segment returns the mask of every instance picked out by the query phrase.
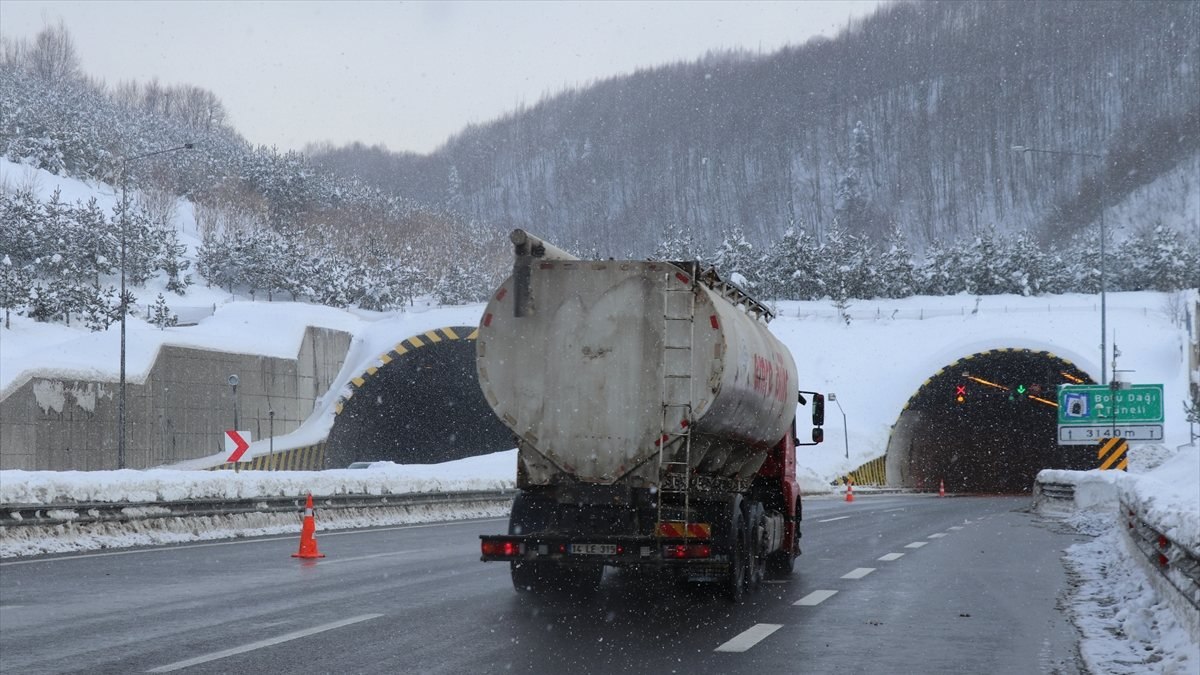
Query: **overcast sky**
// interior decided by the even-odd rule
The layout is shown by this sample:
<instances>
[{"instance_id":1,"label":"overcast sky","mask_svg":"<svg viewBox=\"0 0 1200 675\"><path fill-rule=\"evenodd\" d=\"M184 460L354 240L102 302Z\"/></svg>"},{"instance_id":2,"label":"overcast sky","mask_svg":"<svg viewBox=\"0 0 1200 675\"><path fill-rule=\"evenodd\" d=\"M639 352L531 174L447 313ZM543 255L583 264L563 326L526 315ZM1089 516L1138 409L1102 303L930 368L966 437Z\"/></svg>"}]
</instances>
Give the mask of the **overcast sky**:
<instances>
[{"instance_id":1,"label":"overcast sky","mask_svg":"<svg viewBox=\"0 0 1200 675\"><path fill-rule=\"evenodd\" d=\"M879 0L810 0L802 2L673 1L669 2L384 2L139 0L134 2L90 0L84 2L4 0L0 3L0 33L9 38L31 38L48 22L65 21L86 73L109 82L158 79L163 84L193 84L213 91L225 105L235 128L251 142L298 150L312 142L384 144L391 150L429 152L470 123L488 121L568 87L665 63L699 58L709 50L738 47L766 53L820 34L833 37L852 18L871 13Z\"/></svg>"}]
</instances>

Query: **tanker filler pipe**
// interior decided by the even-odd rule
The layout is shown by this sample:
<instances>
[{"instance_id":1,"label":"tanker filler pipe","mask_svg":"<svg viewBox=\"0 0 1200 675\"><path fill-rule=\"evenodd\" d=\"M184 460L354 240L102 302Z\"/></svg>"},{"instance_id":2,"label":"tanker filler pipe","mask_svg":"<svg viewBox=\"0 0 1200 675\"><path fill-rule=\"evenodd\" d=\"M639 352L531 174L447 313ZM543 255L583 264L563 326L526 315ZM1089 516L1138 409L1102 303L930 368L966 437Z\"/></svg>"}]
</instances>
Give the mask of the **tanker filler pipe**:
<instances>
[{"instance_id":1,"label":"tanker filler pipe","mask_svg":"<svg viewBox=\"0 0 1200 675\"><path fill-rule=\"evenodd\" d=\"M510 239L514 245L514 253L515 257L513 269L514 291L514 318L530 316L535 312L531 286L531 271L534 258L549 261L561 261L578 260L578 258L521 229L515 229L510 235Z\"/></svg>"}]
</instances>

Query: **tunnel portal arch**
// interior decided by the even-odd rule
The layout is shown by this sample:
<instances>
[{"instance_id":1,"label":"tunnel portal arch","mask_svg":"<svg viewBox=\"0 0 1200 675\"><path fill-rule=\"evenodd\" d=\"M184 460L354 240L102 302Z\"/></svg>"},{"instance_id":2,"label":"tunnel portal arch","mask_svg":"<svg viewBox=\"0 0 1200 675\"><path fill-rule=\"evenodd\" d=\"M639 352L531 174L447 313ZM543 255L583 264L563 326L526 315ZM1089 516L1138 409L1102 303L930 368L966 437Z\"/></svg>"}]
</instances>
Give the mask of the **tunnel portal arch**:
<instances>
[{"instance_id":1,"label":"tunnel portal arch","mask_svg":"<svg viewBox=\"0 0 1200 675\"><path fill-rule=\"evenodd\" d=\"M496 416L484 398L478 382L475 364L476 326L454 326L431 330L402 340L373 366L351 380L352 393L338 402L334 424L328 437L325 468L343 468L356 461L391 461L404 464L436 463L515 448L511 432Z\"/></svg>"},{"instance_id":2,"label":"tunnel portal arch","mask_svg":"<svg viewBox=\"0 0 1200 675\"><path fill-rule=\"evenodd\" d=\"M948 492L1019 493L1030 491L1039 469L1089 469L1097 467L1096 446L1059 446L1057 439L1057 387L1061 384L1093 384L1094 380L1070 361L1047 351L1009 348L973 353L937 371L910 398L892 428L885 457L888 486L936 490L943 479Z\"/></svg>"}]
</instances>

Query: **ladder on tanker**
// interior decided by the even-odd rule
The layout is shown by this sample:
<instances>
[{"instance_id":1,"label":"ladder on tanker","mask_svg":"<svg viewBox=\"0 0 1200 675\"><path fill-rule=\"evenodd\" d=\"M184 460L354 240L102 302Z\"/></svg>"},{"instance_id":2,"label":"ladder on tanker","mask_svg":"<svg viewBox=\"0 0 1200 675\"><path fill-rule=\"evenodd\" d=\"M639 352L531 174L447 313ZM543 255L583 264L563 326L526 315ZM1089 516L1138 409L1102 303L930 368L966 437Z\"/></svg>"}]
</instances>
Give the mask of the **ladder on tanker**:
<instances>
[{"instance_id":1,"label":"ladder on tanker","mask_svg":"<svg viewBox=\"0 0 1200 675\"><path fill-rule=\"evenodd\" d=\"M658 467L659 483L657 498L657 523L664 523L664 506L674 502L682 501L682 519L685 533L690 519L689 485L691 470L692 381L695 301L694 276L686 276L675 271L668 271L664 283L663 377L662 392L662 426L659 441ZM656 527L656 536L663 535ZM671 499L680 496L681 500Z\"/></svg>"}]
</instances>

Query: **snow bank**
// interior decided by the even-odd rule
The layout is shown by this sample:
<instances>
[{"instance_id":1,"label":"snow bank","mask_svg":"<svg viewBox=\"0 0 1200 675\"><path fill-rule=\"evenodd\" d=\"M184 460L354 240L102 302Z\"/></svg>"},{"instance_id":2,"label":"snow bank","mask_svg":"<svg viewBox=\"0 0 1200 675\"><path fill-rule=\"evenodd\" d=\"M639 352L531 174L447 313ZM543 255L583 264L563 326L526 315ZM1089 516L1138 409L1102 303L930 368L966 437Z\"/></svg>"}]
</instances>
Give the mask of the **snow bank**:
<instances>
[{"instance_id":1,"label":"snow bank","mask_svg":"<svg viewBox=\"0 0 1200 675\"><path fill-rule=\"evenodd\" d=\"M1075 486L1074 509L1115 514L1122 500L1136 511L1143 520L1158 531L1194 553L1200 553L1200 446L1185 446L1173 452L1160 445L1153 445L1143 452L1155 458L1156 466L1143 473L1093 470L1087 471L1041 470L1036 478L1039 483L1057 483Z\"/></svg>"},{"instance_id":2,"label":"snow bank","mask_svg":"<svg viewBox=\"0 0 1200 675\"><path fill-rule=\"evenodd\" d=\"M1195 554L1200 554L1200 446L1186 446L1158 466L1144 474L1129 473L1119 484L1121 498L1139 513L1142 519L1166 536Z\"/></svg>"},{"instance_id":3,"label":"snow bank","mask_svg":"<svg viewBox=\"0 0 1200 675\"><path fill-rule=\"evenodd\" d=\"M1080 652L1089 672L1095 675L1132 675L1146 673L1169 675L1194 675L1200 672L1200 647L1183 618L1196 611L1187 606L1174 611L1170 594L1157 594L1151 579L1132 557L1143 555L1138 551L1128 551L1121 541L1122 536L1111 526L1107 534L1069 548L1064 559L1073 581L1067 602L1068 610L1081 633Z\"/></svg>"},{"instance_id":4,"label":"snow bank","mask_svg":"<svg viewBox=\"0 0 1200 675\"><path fill-rule=\"evenodd\" d=\"M401 465L379 462L366 469L345 469L315 472L215 471L182 471L173 469L57 472L0 471L0 505L59 505L94 502L100 503L142 502L212 499L236 499L277 496L366 494L370 495L508 489L515 488L516 449L434 465Z\"/></svg>"},{"instance_id":5,"label":"snow bank","mask_svg":"<svg viewBox=\"0 0 1200 675\"><path fill-rule=\"evenodd\" d=\"M0 558L172 544L272 535L299 535L299 515L284 513L249 513L206 517L166 518L118 523L94 523L83 525L31 526L7 528L0 532ZM510 506L505 502L494 504L431 504L377 508L317 510L317 533L330 530L484 518L507 517Z\"/></svg>"}]
</instances>

